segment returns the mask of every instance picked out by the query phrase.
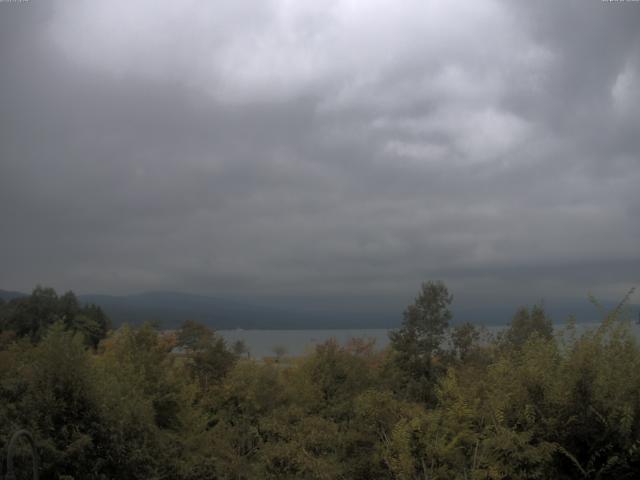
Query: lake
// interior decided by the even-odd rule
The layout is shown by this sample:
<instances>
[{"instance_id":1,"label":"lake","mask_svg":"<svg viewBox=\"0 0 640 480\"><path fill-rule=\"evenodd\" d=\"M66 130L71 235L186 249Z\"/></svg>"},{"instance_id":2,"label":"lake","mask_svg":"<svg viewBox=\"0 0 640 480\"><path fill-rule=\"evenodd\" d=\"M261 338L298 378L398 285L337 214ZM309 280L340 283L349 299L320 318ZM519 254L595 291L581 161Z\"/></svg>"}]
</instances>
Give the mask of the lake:
<instances>
[{"instance_id":1,"label":"lake","mask_svg":"<svg viewBox=\"0 0 640 480\"><path fill-rule=\"evenodd\" d=\"M257 358L274 355L273 351L274 347L284 347L287 355L298 356L311 351L315 346L328 340L334 338L342 345L346 344L351 338L370 338L375 339L377 347L383 349L388 343L388 335L389 329L356 329L352 330L342 329L310 330L247 330L238 329L234 330L221 330L217 331L231 345L238 340L243 340L249 349L251 356Z\"/></svg>"},{"instance_id":2,"label":"lake","mask_svg":"<svg viewBox=\"0 0 640 480\"><path fill-rule=\"evenodd\" d=\"M388 333L391 329L330 329L308 330L247 330L237 329L235 330L219 330L218 332L231 345L238 340L243 340L249 349L251 356L257 358L274 355L273 347L285 347L286 355L299 356L312 350L315 346L328 340L334 338L343 346L352 338L367 338L375 340L377 348L382 349L389 343ZM505 327L493 325L484 327L490 333L496 333ZM578 325L578 330L597 327L598 323L583 323ZM640 326L633 324L634 333L640 337ZM564 324L557 324L555 329L563 328Z\"/></svg>"}]
</instances>

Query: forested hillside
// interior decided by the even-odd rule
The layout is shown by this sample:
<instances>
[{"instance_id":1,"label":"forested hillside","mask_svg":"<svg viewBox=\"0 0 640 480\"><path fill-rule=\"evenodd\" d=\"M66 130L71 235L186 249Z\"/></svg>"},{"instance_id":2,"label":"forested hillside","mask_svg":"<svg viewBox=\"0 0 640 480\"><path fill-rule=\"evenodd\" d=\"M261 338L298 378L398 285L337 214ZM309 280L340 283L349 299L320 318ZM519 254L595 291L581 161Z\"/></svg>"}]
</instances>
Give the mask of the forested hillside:
<instances>
[{"instance_id":1,"label":"forested hillside","mask_svg":"<svg viewBox=\"0 0 640 480\"><path fill-rule=\"evenodd\" d=\"M30 297L0 301L0 447L4 448L12 432L23 427L33 432L42 460L42 478L89 479L483 479L632 479L640 470L640 348L630 331L623 304L604 315L599 327L578 335L572 320L558 332L540 305L516 311L509 327L498 337L488 337L471 323L452 327L451 296L443 283L427 282L404 312L403 326L392 334L390 347L382 352L364 338L343 346L329 340L302 358L249 359L241 344L228 345L208 327L189 320L176 332L164 333L149 325L110 329L108 320L97 306L79 307L72 292L59 296L51 289L37 288Z\"/></svg>"}]
</instances>

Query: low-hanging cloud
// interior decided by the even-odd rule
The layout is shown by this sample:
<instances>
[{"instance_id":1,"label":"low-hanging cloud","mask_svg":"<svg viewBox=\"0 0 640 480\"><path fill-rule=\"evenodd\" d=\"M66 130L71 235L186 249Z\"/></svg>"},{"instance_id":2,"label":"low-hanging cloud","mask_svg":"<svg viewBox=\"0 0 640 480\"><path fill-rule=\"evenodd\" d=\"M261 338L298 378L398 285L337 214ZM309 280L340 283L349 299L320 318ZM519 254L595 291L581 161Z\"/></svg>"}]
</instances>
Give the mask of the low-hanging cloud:
<instances>
[{"instance_id":1,"label":"low-hanging cloud","mask_svg":"<svg viewBox=\"0 0 640 480\"><path fill-rule=\"evenodd\" d=\"M640 41L638 4L480 1L472 4L339 0L321 3L276 0L243 2L66 2L1 5L7 26L2 43L1 141L2 287L27 289L37 282L83 291L124 292L161 289L240 295L374 296L392 299L409 297L423 278L443 278L469 302L583 295L590 289L614 297L638 280L640 260L640 136Z\"/></svg>"}]
</instances>

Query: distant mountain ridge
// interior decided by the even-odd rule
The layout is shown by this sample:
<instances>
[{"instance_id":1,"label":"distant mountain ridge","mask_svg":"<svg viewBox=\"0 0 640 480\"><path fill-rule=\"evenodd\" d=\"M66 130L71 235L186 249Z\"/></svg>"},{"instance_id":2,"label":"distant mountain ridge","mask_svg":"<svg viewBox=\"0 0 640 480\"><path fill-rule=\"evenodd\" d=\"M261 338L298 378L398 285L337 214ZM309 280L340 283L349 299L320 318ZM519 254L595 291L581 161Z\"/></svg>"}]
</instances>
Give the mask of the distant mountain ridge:
<instances>
[{"instance_id":1,"label":"distant mountain ridge","mask_svg":"<svg viewBox=\"0 0 640 480\"><path fill-rule=\"evenodd\" d=\"M282 306L276 306L253 304L251 300L241 301L202 295L165 291L156 291L122 296L99 294L77 295L82 303L92 303L100 306L111 319L115 327L125 323L138 325L148 321L157 323L162 328L175 328L185 320L195 320L206 324L215 329L344 329L397 328L402 320L402 308L391 307L384 309L374 308L346 311L338 307L321 310L288 305L285 301ZM460 306L453 303L454 324L468 321L477 324L503 325L508 323L519 306L510 304L490 305L478 307ZM601 319L601 313L585 299L568 300L545 303L545 308L555 323L562 323L572 314L580 322L595 322ZM29 295L17 291L0 290L0 296L4 301ZM602 302L602 306L609 311L616 306L616 302ZM634 319L638 317L639 305L630 305Z\"/></svg>"},{"instance_id":2,"label":"distant mountain ridge","mask_svg":"<svg viewBox=\"0 0 640 480\"><path fill-rule=\"evenodd\" d=\"M28 296L29 295L21 292L5 290L0 289L0 299L7 301L17 298Z\"/></svg>"},{"instance_id":3,"label":"distant mountain ridge","mask_svg":"<svg viewBox=\"0 0 640 480\"><path fill-rule=\"evenodd\" d=\"M158 321L165 329L177 326L183 321L188 319L205 323L216 329L228 329L241 328L248 329L271 328L302 328L309 323L302 314L284 309L260 306L220 298L173 292L148 292L139 294L120 296L93 294L78 296L81 301L98 305L106 312L115 324L129 323L138 324L148 321Z\"/></svg>"},{"instance_id":4,"label":"distant mountain ridge","mask_svg":"<svg viewBox=\"0 0 640 480\"><path fill-rule=\"evenodd\" d=\"M385 328L394 326L394 315L382 314L350 314L338 312L329 315L296 307L285 307L268 306L242 301L185 293L166 291L156 291L127 295L89 294L76 295L83 304L96 304L102 308L116 327L125 323L137 325L147 322L155 322L162 328L175 328L185 320L195 320L206 324L215 329L301 329L330 328ZM25 293L0 290L0 297L6 300L27 296Z\"/></svg>"}]
</instances>

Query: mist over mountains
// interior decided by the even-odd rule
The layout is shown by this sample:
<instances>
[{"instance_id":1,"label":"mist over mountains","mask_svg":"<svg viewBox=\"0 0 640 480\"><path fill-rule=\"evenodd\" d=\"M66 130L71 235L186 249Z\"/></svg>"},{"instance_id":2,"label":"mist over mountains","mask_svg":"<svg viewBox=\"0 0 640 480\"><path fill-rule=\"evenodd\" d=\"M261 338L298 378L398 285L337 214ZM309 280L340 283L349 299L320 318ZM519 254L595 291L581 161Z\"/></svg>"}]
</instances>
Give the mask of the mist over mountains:
<instances>
[{"instance_id":1,"label":"mist over mountains","mask_svg":"<svg viewBox=\"0 0 640 480\"><path fill-rule=\"evenodd\" d=\"M342 308L338 305L328 305L321 308L288 301L277 304L272 301L268 303L261 299L251 299L241 300L185 293L156 291L127 295L84 294L77 297L84 304L95 304L101 307L116 326L126 323L136 325L152 321L162 328L174 328L187 319L204 323L215 329L325 329L396 328L401 324L403 307L396 305L382 306L373 302L368 305L365 301L360 308ZM468 322L484 325L507 325L519 305L511 304L474 306L470 305L454 305L454 323ZM572 315L581 323L600 321L602 312L585 298L560 300L542 304L556 324L561 324ZM0 298L7 300L29 295L18 291L0 290ZM637 319L640 305L628 305L631 316ZM616 302L604 301L600 304L606 311L616 307Z\"/></svg>"}]
</instances>

